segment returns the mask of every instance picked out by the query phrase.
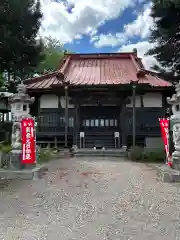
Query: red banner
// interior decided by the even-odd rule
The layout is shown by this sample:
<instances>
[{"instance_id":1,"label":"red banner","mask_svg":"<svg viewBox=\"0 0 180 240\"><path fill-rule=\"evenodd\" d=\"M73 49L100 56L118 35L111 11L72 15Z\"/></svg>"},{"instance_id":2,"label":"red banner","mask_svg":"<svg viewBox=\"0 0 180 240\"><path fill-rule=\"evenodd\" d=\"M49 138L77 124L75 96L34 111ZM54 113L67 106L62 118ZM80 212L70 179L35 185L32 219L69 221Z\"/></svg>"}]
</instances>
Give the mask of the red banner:
<instances>
[{"instance_id":1,"label":"red banner","mask_svg":"<svg viewBox=\"0 0 180 240\"><path fill-rule=\"evenodd\" d=\"M36 163L35 142L35 131L34 126L35 128L34 119L30 118L26 118L21 121L21 125L22 141L22 164L34 164Z\"/></svg>"},{"instance_id":2,"label":"red banner","mask_svg":"<svg viewBox=\"0 0 180 240\"><path fill-rule=\"evenodd\" d=\"M171 160L169 152L169 119L167 118L161 118L163 119L159 119L161 130L161 132L162 136L165 149L167 158L168 163L167 161L168 166L169 165L172 165L168 162L171 162Z\"/></svg>"}]
</instances>

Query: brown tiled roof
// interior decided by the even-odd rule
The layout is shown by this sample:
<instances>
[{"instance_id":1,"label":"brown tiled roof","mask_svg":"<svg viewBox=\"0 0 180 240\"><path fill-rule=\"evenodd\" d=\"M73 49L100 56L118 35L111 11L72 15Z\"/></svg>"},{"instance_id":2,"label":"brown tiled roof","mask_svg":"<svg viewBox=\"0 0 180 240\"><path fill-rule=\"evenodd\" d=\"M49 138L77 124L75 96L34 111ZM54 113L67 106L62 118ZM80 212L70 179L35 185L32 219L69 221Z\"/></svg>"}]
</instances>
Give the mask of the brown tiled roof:
<instances>
[{"instance_id":1,"label":"brown tiled roof","mask_svg":"<svg viewBox=\"0 0 180 240\"><path fill-rule=\"evenodd\" d=\"M24 84L26 84L28 89L47 89L57 85L62 85L63 79L63 74L62 77L59 73L59 71L55 71L57 72L50 73L40 76L28 79L24 81Z\"/></svg>"},{"instance_id":2,"label":"brown tiled roof","mask_svg":"<svg viewBox=\"0 0 180 240\"><path fill-rule=\"evenodd\" d=\"M62 85L63 82L72 85L111 85L128 84L132 81L137 81L143 84L143 83L148 84L155 87L166 87L171 86L171 83L165 81L150 73L143 69L143 65L140 58L138 58L134 52L129 53L124 53L102 54L67 54L62 65L59 70L53 73L41 76L41 77L29 80L24 82L28 84L28 88L48 88L58 84ZM62 78L57 77L58 73Z\"/></svg>"}]
</instances>

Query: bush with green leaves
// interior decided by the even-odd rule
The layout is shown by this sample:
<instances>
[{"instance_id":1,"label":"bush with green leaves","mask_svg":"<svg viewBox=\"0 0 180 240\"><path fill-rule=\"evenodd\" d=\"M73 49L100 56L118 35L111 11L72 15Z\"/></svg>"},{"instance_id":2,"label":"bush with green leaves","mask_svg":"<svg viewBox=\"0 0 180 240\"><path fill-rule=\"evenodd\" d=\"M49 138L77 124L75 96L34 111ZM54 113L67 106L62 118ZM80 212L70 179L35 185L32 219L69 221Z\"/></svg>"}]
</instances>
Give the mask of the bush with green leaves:
<instances>
[{"instance_id":1,"label":"bush with green leaves","mask_svg":"<svg viewBox=\"0 0 180 240\"><path fill-rule=\"evenodd\" d=\"M40 149L40 151L38 153L37 161L38 163L45 162L49 161L51 156L50 151L48 151L44 149Z\"/></svg>"},{"instance_id":2,"label":"bush with green leaves","mask_svg":"<svg viewBox=\"0 0 180 240\"><path fill-rule=\"evenodd\" d=\"M0 161L0 168L7 168L9 166L10 162L10 153L12 149L10 145L6 145L1 142L0 145L1 158Z\"/></svg>"},{"instance_id":3,"label":"bush with green leaves","mask_svg":"<svg viewBox=\"0 0 180 240\"><path fill-rule=\"evenodd\" d=\"M41 164L42 163L47 162L55 158L56 154L57 156L58 151L48 147L49 148L44 149L42 148L38 150L37 159L37 163Z\"/></svg>"},{"instance_id":4,"label":"bush with green leaves","mask_svg":"<svg viewBox=\"0 0 180 240\"><path fill-rule=\"evenodd\" d=\"M133 161L148 162L165 162L165 151L162 149L158 149L150 150L141 148L143 147L135 146L130 149L128 156L129 159Z\"/></svg>"},{"instance_id":5,"label":"bush with green leaves","mask_svg":"<svg viewBox=\"0 0 180 240\"><path fill-rule=\"evenodd\" d=\"M4 153L9 153L12 149L13 148L9 145L1 145L0 147L0 151Z\"/></svg>"},{"instance_id":6,"label":"bush with green leaves","mask_svg":"<svg viewBox=\"0 0 180 240\"><path fill-rule=\"evenodd\" d=\"M140 161L142 158L143 148L139 146L134 146L136 147L132 147L129 152L128 157L130 160L135 161Z\"/></svg>"},{"instance_id":7,"label":"bush with green leaves","mask_svg":"<svg viewBox=\"0 0 180 240\"><path fill-rule=\"evenodd\" d=\"M147 162L165 162L165 152L162 150L158 150L154 151L144 151L142 154L142 161Z\"/></svg>"}]
</instances>

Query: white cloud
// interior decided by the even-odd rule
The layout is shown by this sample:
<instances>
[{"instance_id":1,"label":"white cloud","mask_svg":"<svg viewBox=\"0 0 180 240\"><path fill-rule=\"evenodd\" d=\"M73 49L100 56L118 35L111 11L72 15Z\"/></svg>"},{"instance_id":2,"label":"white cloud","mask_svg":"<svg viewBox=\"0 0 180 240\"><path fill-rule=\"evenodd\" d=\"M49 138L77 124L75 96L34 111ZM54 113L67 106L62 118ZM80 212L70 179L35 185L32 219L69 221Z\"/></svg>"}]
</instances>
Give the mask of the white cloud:
<instances>
[{"instance_id":1,"label":"white cloud","mask_svg":"<svg viewBox=\"0 0 180 240\"><path fill-rule=\"evenodd\" d=\"M151 16L150 15L151 11L150 7L151 7L150 3L145 9L137 18L134 22L131 23L124 26L124 32L127 37L139 36L143 39L149 37L150 31L150 27L154 26L153 25L153 20Z\"/></svg>"},{"instance_id":2,"label":"white cloud","mask_svg":"<svg viewBox=\"0 0 180 240\"><path fill-rule=\"evenodd\" d=\"M91 42L95 41L94 44L95 47L97 48L101 48L102 46L106 47L104 46L109 46L113 47L117 46L121 44L124 44L126 41L126 39L123 34L120 34L118 33L114 35L110 34L104 35L106 34L101 34L100 36L96 36L92 37Z\"/></svg>"},{"instance_id":3,"label":"white cloud","mask_svg":"<svg viewBox=\"0 0 180 240\"><path fill-rule=\"evenodd\" d=\"M138 16L136 20L124 26L123 32L120 32L113 35L111 33L104 35L106 34L101 34L98 36L93 36L92 42L94 42L94 46L97 47L111 46L114 47L120 45L126 41L128 41L129 38L138 36L142 39L146 39L149 36L150 32L150 27L154 26L153 25L153 21L150 15L150 10L151 4L148 4L144 9L144 11L140 14Z\"/></svg>"},{"instance_id":4,"label":"white cloud","mask_svg":"<svg viewBox=\"0 0 180 240\"><path fill-rule=\"evenodd\" d=\"M97 35L97 31L98 27L106 21L111 20L117 18L121 14L123 10L131 6L136 2L145 1L143 0L67 0L63 1L47 0L41 0L42 6L42 11L44 15L44 19L42 23L42 27L40 33L43 36L50 36L58 39L61 43L65 43L70 42L75 39L77 44L84 34L88 34L91 38L91 42L98 48L105 46L110 46L114 47L124 44L120 49L120 51L131 51L135 48L137 48L139 57L143 57L143 63L145 64L146 68L150 68L156 62L154 58L150 56L144 56L148 49L154 46L145 40L149 34L149 29L153 24L152 20L150 16L150 5L147 5L142 13L138 15L137 19L133 22L124 26L123 32L116 33L114 35L110 33L106 34ZM142 40L136 44L132 44L128 43L130 38L134 36L140 36ZM71 8L71 12L67 11Z\"/></svg>"},{"instance_id":5,"label":"white cloud","mask_svg":"<svg viewBox=\"0 0 180 240\"><path fill-rule=\"evenodd\" d=\"M99 26L105 22L105 21L117 18L122 12L126 8L133 5L134 1L138 0L80 0L72 0L60 1L58 2L54 0L41 0L42 6L42 11L44 15L44 19L42 23L42 27L40 33L43 36L51 36L58 39L63 43L70 42L78 36L85 34L94 34ZM67 10L71 7L71 13Z\"/></svg>"},{"instance_id":6,"label":"white cloud","mask_svg":"<svg viewBox=\"0 0 180 240\"><path fill-rule=\"evenodd\" d=\"M135 48L137 49L138 57L142 58L143 63L146 69L150 69L153 65L157 64L157 63L156 59L152 56L145 56L145 54L148 50L154 46L154 44L152 43L147 42L149 41L141 41L143 42L139 42L135 44L130 44L124 45L118 50L121 52L133 52L131 51Z\"/></svg>"}]
</instances>

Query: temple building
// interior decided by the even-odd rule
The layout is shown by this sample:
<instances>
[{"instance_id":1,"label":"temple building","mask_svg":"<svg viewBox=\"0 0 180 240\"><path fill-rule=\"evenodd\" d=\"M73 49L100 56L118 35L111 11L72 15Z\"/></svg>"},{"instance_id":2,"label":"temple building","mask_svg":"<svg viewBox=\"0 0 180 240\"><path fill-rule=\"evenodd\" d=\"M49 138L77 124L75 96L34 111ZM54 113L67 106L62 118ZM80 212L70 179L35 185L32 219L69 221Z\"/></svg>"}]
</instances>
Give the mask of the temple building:
<instances>
[{"instance_id":1,"label":"temple building","mask_svg":"<svg viewBox=\"0 0 180 240\"><path fill-rule=\"evenodd\" d=\"M37 121L37 143L43 143L56 144L67 147L75 145L81 148L92 148L96 146L100 146L108 149L119 148L132 145L134 136L136 144L152 147L158 145L161 139L160 128L158 118L165 117L165 111L167 107L166 98L172 95L173 87L171 83L159 78L155 73L145 70L141 60L137 55L137 51L123 53L81 54L66 54L57 71L23 81L27 86L29 95L36 97L31 109L32 115L36 117Z\"/></svg>"}]
</instances>

